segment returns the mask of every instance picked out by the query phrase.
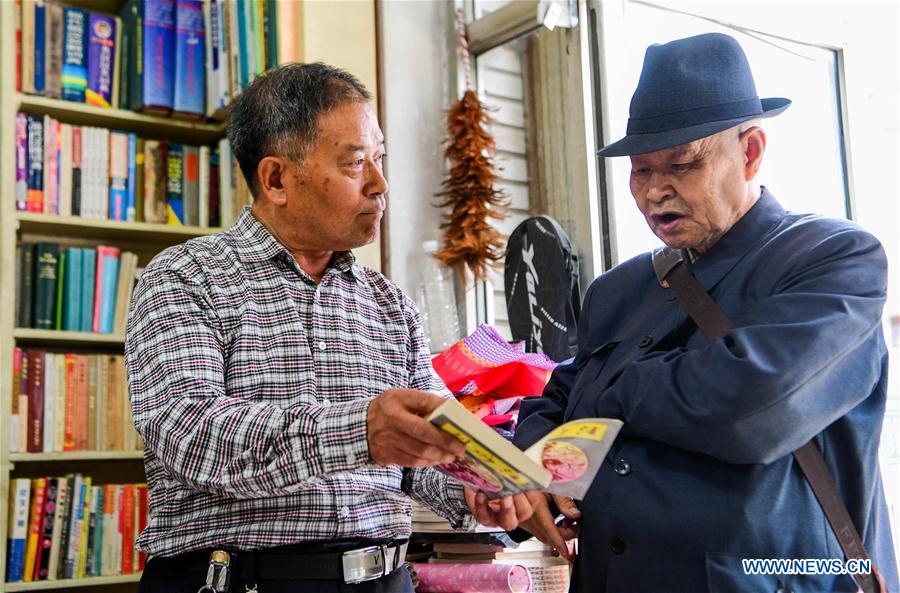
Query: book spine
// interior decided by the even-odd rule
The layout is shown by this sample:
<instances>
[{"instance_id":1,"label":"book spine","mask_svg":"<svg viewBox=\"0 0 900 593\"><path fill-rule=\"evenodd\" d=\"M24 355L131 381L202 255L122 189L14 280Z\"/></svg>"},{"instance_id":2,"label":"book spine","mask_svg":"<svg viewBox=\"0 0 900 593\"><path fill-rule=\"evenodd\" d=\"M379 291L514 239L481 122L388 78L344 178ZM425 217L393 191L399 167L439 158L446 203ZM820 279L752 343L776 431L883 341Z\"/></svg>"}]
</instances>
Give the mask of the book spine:
<instances>
[{"instance_id":1,"label":"book spine","mask_svg":"<svg viewBox=\"0 0 900 593\"><path fill-rule=\"evenodd\" d=\"M29 243L21 243L21 260L18 267L19 279L21 285L20 294L21 294L18 315L18 327L28 328L32 327L32 323L34 312L34 278L35 244Z\"/></svg>"},{"instance_id":2,"label":"book spine","mask_svg":"<svg viewBox=\"0 0 900 593\"><path fill-rule=\"evenodd\" d=\"M230 60L229 55L232 50L229 46L226 32L227 22L226 13L227 9L224 0L212 0L217 16L217 25L215 31L218 36L219 60L218 75L216 111L226 108L230 102L231 92L230 69Z\"/></svg>"},{"instance_id":3,"label":"book spine","mask_svg":"<svg viewBox=\"0 0 900 593\"><path fill-rule=\"evenodd\" d=\"M83 511L86 495L87 484L82 476L76 474L72 496L72 506L70 516L67 544L65 559L63 570L63 578L73 578L77 576L77 555L80 541L81 523L83 520ZM61 563L63 557L61 553Z\"/></svg>"},{"instance_id":4,"label":"book spine","mask_svg":"<svg viewBox=\"0 0 900 593\"><path fill-rule=\"evenodd\" d=\"M174 78L171 65L175 64L175 7L174 0L143 0L143 65L141 109L162 112L171 112L174 106Z\"/></svg>"},{"instance_id":5,"label":"book spine","mask_svg":"<svg viewBox=\"0 0 900 593\"><path fill-rule=\"evenodd\" d=\"M58 478L49 478L47 481L47 486L44 505L45 509L42 521L42 537L40 542L35 566L36 574L36 580L46 580L48 576L50 557L50 550L52 546L52 536L56 510L58 483Z\"/></svg>"},{"instance_id":6,"label":"book spine","mask_svg":"<svg viewBox=\"0 0 900 593\"><path fill-rule=\"evenodd\" d=\"M46 484L47 480L44 478L35 478L32 483L33 496L31 501L30 526L27 538L25 560L23 574L23 581L30 582L34 580L34 573L36 556L42 533L42 524L41 520L44 506L44 499L46 492Z\"/></svg>"},{"instance_id":7,"label":"book spine","mask_svg":"<svg viewBox=\"0 0 900 593\"><path fill-rule=\"evenodd\" d=\"M92 331L94 304L95 295L94 290L96 270L96 250L92 248L84 248L82 260L83 272L82 280L81 313L80 317L81 323L81 331L86 332Z\"/></svg>"},{"instance_id":8,"label":"book spine","mask_svg":"<svg viewBox=\"0 0 900 593\"><path fill-rule=\"evenodd\" d=\"M43 190L44 188L42 212L56 215L58 182L58 147L57 143L59 122L48 116L44 116L43 127L44 143Z\"/></svg>"},{"instance_id":9,"label":"book spine","mask_svg":"<svg viewBox=\"0 0 900 593\"><path fill-rule=\"evenodd\" d=\"M43 366L44 370L43 383L44 387L43 410L43 440L42 451L46 453L52 452L53 425L54 421L53 415L54 407L55 385L55 363L56 355L47 351L44 355L44 362Z\"/></svg>"},{"instance_id":10,"label":"book spine","mask_svg":"<svg viewBox=\"0 0 900 593\"><path fill-rule=\"evenodd\" d=\"M99 540L97 530L99 522L98 504L102 505L102 496L103 488L99 486L92 487L90 510L88 514L87 539L87 543L85 555L85 576L99 576L99 571L95 573L95 557L98 556L96 547Z\"/></svg>"},{"instance_id":11,"label":"book spine","mask_svg":"<svg viewBox=\"0 0 900 593\"><path fill-rule=\"evenodd\" d=\"M77 391L78 387L77 380L78 356L73 353L67 353L65 357L66 379L65 388L64 427L63 448L65 452L73 451L77 450L76 419Z\"/></svg>"},{"instance_id":12,"label":"book spine","mask_svg":"<svg viewBox=\"0 0 900 593\"><path fill-rule=\"evenodd\" d=\"M122 549L121 570L122 574L130 574L134 573L133 555L135 522L134 509L135 501L134 497L135 493L133 484L124 484L122 492L122 500L120 512L122 516Z\"/></svg>"},{"instance_id":13,"label":"book spine","mask_svg":"<svg viewBox=\"0 0 900 593\"><path fill-rule=\"evenodd\" d=\"M21 74L22 92L32 94L36 92L34 86L34 42L35 32L34 28L35 24L35 0L21 0Z\"/></svg>"},{"instance_id":14,"label":"book spine","mask_svg":"<svg viewBox=\"0 0 900 593\"><path fill-rule=\"evenodd\" d=\"M112 107L112 95L114 62L115 54L116 23L114 18L103 14L91 12L89 16L88 57L88 84L85 93L85 101L89 104L101 107Z\"/></svg>"},{"instance_id":15,"label":"book spine","mask_svg":"<svg viewBox=\"0 0 900 593\"><path fill-rule=\"evenodd\" d=\"M55 302L57 291L57 282L59 267L59 245L52 243L41 242L37 244L36 250L34 327L38 329L55 329Z\"/></svg>"},{"instance_id":16,"label":"book spine","mask_svg":"<svg viewBox=\"0 0 900 593\"><path fill-rule=\"evenodd\" d=\"M47 574L47 580L56 580L59 569L59 562L63 524L66 518L66 511L69 493L68 488L68 479L64 477L58 479L58 484L53 525L51 535L51 544Z\"/></svg>"},{"instance_id":17,"label":"book spine","mask_svg":"<svg viewBox=\"0 0 900 593\"><path fill-rule=\"evenodd\" d=\"M97 443L97 436L95 428L98 408L97 403L100 379L100 361L103 357L100 355L88 355L88 362L87 402L86 412L86 433L85 450L99 450Z\"/></svg>"},{"instance_id":18,"label":"book spine","mask_svg":"<svg viewBox=\"0 0 900 593\"><path fill-rule=\"evenodd\" d=\"M143 532L147 525L148 519L148 488L147 484L138 484L136 487L136 495L138 500L137 521L138 522L137 531L138 536ZM138 571L143 571L146 565L147 555L143 552L138 552L137 567Z\"/></svg>"},{"instance_id":19,"label":"book spine","mask_svg":"<svg viewBox=\"0 0 900 593\"><path fill-rule=\"evenodd\" d=\"M166 162L166 191L167 223L171 225L185 225L184 208L184 193L183 189L184 173L184 154L183 147L178 144L169 144Z\"/></svg>"},{"instance_id":20,"label":"book spine","mask_svg":"<svg viewBox=\"0 0 900 593\"><path fill-rule=\"evenodd\" d=\"M131 89L130 80L132 65L134 58L133 40L134 36L134 22L129 12L129 4L126 4L119 14L121 20L119 29L121 33L118 45L117 60L119 67L118 81L119 85L119 100L116 106L121 109L130 109L130 93Z\"/></svg>"},{"instance_id":21,"label":"book spine","mask_svg":"<svg viewBox=\"0 0 900 593\"><path fill-rule=\"evenodd\" d=\"M24 478L17 478L12 480L12 493L9 511L9 535L6 571L7 582L18 582L22 580L25 563L26 542L28 537L29 527L29 506L31 490L31 480Z\"/></svg>"},{"instance_id":22,"label":"book spine","mask_svg":"<svg viewBox=\"0 0 900 593\"><path fill-rule=\"evenodd\" d=\"M73 474L68 474L65 479L66 487L66 495L64 504L61 504L62 522L59 538L59 548L57 558L56 578L61 579L65 578L66 564L69 542L69 537L72 518L72 509L74 504L74 500L77 496L76 481L76 476Z\"/></svg>"},{"instance_id":23,"label":"book spine","mask_svg":"<svg viewBox=\"0 0 900 593\"><path fill-rule=\"evenodd\" d=\"M58 197L58 214L66 216L72 215L72 127L70 124L60 124L59 160L60 174Z\"/></svg>"},{"instance_id":24,"label":"book spine","mask_svg":"<svg viewBox=\"0 0 900 593\"><path fill-rule=\"evenodd\" d=\"M83 133L82 126L74 126L72 132L72 180L71 214L77 216L81 216L82 192Z\"/></svg>"},{"instance_id":25,"label":"book spine","mask_svg":"<svg viewBox=\"0 0 900 593\"><path fill-rule=\"evenodd\" d=\"M198 179L199 191L198 202L199 200L198 223L201 228L208 228L210 225L210 191L211 187L210 174L210 161L211 155L209 146L201 146L199 149L199 170Z\"/></svg>"},{"instance_id":26,"label":"book spine","mask_svg":"<svg viewBox=\"0 0 900 593\"><path fill-rule=\"evenodd\" d=\"M64 13L65 28L64 37L64 51L61 82L63 99L78 102L84 102L87 82L87 12L81 9L67 6Z\"/></svg>"},{"instance_id":27,"label":"book spine","mask_svg":"<svg viewBox=\"0 0 900 593\"><path fill-rule=\"evenodd\" d=\"M27 119L28 125L28 182L27 211L32 212L43 212L43 185L44 141L43 118L28 115Z\"/></svg>"},{"instance_id":28,"label":"book spine","mask_svg":"<svg viewBox=\"0 0 900 593\"><path fill-rule=\"evenodd\" d=\"M137 138L135 160L136 164L135 187L135 221L140 222L145 222L144 213L145 175L145 168L146 164L145 157L145 140L141 138Z\"/></svg>"},{"instance_id":29,"label":"book spine","mask_svg":"<svg viewBox=\"0 0 900 593\"><path fill-rule=\"evenodd\" d=\"M54 357L56 370L55 375L55 391L53 395L54 405L52 435L52 451L59 453L64 452L64 442L66 402L67 376L66 355L63 353L59 353Z\"/></svg>"},{"instance_id":30,"label":"book spine","mask_svg":"<svg viewBox=\"0 0 900 593\"><path fill-rule=\"evenodd\" d=\"M219 154L217 149L210 152L209 167L209 226L214 228L221 226L221 207Z\"/></svg>"},{"instance_id":31,"label":"book spine","mask_svg":"<svg viewBox=\"0 0 900 593\"><path fill-rule=\"evenodd\" d=\"M126 197L125 220L132 222L136 221L137 203L137 136L133 133L129 133L127 147L127 188Z\"/></svg>"},{"instance_id":32,"label":"book spine","mask_svg":"<svg viewBox=\"0 0 900 593\"><path fill-rule=\"evenodd\" d=\"M114 325L115 300L118 281L120 258L119 250L114 248L114 252L110 251L109 254L105 254L103 259L104 265L102 284L101 303L99 315L99 333L112 333Z\"/></svg>"},{"instance_id":33,"label":"book spine","mask_svg":"<svg viewBox=\"0 0 900 593\"><path fill-rule=\"evenodd\" d=\"M184 224L192 226L199 226L200 222L199 212L200 206L200 149L196 146L183 145L183 181L182 188L183 194Z\"/></svg>"},{"instance_id":34,"label":"book spine","mask_svg":"<svg viewBox=\"0 0 900 593\"><path fill-rule=\"evenodd\" d=\"M206 83L205 98L205 115L210 116L215 112L214 103L217 93L216 86L218 82L218 74L216 68L218 61L218 48L216 48L216 54L214 59L213 52L213 40L217 35L213 26L212 13L215 9L215 4L214 0L207 0L202 3L203 24L205 33L204 39L205 59L205 79Z\"/></svg>"},{"instance_id":35,"label":"book spine","mask_svg":"<svg viewBox=\"0 0 900 593\"><path fill-rule=\"evenodd\" d=\"M64 305L64 287L66 267L66 257L65 252L59 253L58 274L56 285L56 292L54 306L54 329L58 331L62 329L62 317Z\"/></svg>"},{"instance_id":36,"label":"book spine","mask_svg":"<svg viewBox=\"0 0 900 593\"><path fill-rule=\"evenodd\" d=\"M121 78L123 45L122 38L123 34L122 27L122 21L120 17L113 16L115 31L113 50L113 64L112 85L111 100L110 102L112 107L118 107L120 102Z\"/></svg>"},{"instance_id":37,"label":"book spine","mask_svg":"<svg viewBox=\"0 0 900 593\"><path fill-rule=\"evenodd\" d=\"M16 210L21 211L27 210L28 200L28 175L29 171L28 156L28 117L22 113L17 113L16 118L16 154L15 158L16 166Z\"/></svg>"},{"instance_id":38,"label":"book spine","mask_svg":"<svg viewBox=\"0 0 900 593\"><path fill-rule=\"evenodd\" d=\"M43 452L44 406L44 352L39 350L30 350L28 354L29 358L28 379L29 387L27 441L27 452L34 453Z\"/></svg>"},{"instance_id":39,"label":"book spine","mask_svg":"<svg viewBox=\"0 0 900 593\"><path fill-rule=\"evenodd\" d=\"M44 92L45 84L45 61L46 57L45 46L46 41L45 36L46 35L45 6L44 0L34 0L34 35L33 40L34 46L33 55L34 55L33 66L34 77L33 82L35 92L41 94Z\"/></svg>"},{"instance_id":40,"label":"book spine","mask_svg":"<svg viewBox=\"0 0 900 593\"><path fill-rule=\"evenodd\" d=\"M202 2L198 0L176 0L175 55L174 112L199 117L205 113L205 70L204 59L205 47Z\"/></svg>"},{"instance_id":41,"label":"book spine","mask_svg":"<svg viewBox=\"0 0 900 593\"><path fill-rule=\"evenodd\" d=\"M92 490L91 485L91 477L85 477L84 480L86 486L85 491L85 497L81 509L79 509L80 514L79 531L80 531L76 558L77 566L76 578L83 578L85 575L85 563L86 541L88 522L88 516L90 507Z\"/></svg>"},{"instance_id":42,"label":"book spine","mask_svg":"<svg viewBox=\"0 0 900 593\"><path fill-rule=\"evenodd\" d=\"M95 202L97 209L95 216L100 219L105 219L109 217L108 198L109 192L110 170L110 160L109 147L111 131L105 128L94 129L97 134L97 141L95 145L96 156L98 161L99 170L97 175L98 185Z\"/></svg>"},{"instance_id":43,"label":"book spine","mask_svg":"<svg viewBox=\"0 0 900 593\"><path fill-rule=\"evenodd\" d=\"M23 350L21 365L19 393L19 407L21 420L19 434L19 441L17 450L25 453L28 449L28 419L30 400L30 356L27 350Z\"/></svg>"},{"instance_id":44,"label":"book spine","mask_svg":"<svg viewBox=\"0 0 900 593\"><path fill-rule=\"evenodd\" d=\"M109 137L109 174L110 178L108 216L110 220L124 221L126 216L129 170L129 134L121 132L110 132Z\"/></svg>"},{"instance_id":45,"label":"book spine","mask_svg":"<svg viewBox=\"0 0 900 593\"><path fill-rule=\"evenodd\" d=\"M46 12L45 43L46 56L45 95L54 98L61 98L61 80L63 57L63 37L64 33L63 6L48 0L45 7Z\"/></svg>"},{"instance_id":46,"label":"book spine","mask_svg":"<svg viewBox=\"0 0 900 593\"><path fill-rule=\"evenodd\" d=\"M15 89L18 93L22 91L22 21L21 15L22 5L22 0L15 0L15 32L16 72L16 76Z\"/></svg>"},{"instance_id":47,"label":"book spine","mask_svg":"<svg viewBox=\"0 0 900 593\"><path fill-rule=\"evenodd\" d=\"M21 400L21 377L23 352L22 348L17 347L14 349L13 364L13 374L11 404L10 431L10 453L20 452L19 447L19 432L21 429L21 424L22 416L19 411L25 412L20 406Z\"/></svg>"},{"instance_id":48,"label":"book spine","mask_svg":"<svg viewBox=\"0 0 900 593\"><path fill-rule=\"evenodd\" d=\"M252 57L250 48L249 31L250 27L249 18L250 11L248 5L250 0L237 0L236 6L237 20L239 72L240 89L242 90L246 88L251 80L250 71Z\"/></svg>"},{"instance_id":49,"label":"book spine","mask_svg":"<svg viewBox=\"0 0 900 593\"><path fill-rule=\"evenodd\" d=\"M143 213L145 222L156 223L165 223L167 218L166 196L167 188L166 177L168 145L154 140L146 140L145 144L144 183L144 204Z\"/></svg>"}]
</instances>

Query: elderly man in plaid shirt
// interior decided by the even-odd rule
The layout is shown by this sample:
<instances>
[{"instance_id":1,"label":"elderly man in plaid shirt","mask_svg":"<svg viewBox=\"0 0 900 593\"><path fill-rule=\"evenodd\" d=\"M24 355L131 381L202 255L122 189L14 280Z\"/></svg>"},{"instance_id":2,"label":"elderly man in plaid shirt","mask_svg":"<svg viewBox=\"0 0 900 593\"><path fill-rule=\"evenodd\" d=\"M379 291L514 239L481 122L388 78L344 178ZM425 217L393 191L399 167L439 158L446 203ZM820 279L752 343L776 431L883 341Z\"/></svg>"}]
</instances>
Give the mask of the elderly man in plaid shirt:
<instances>
[{"instance_id":1,"label":"elderly man in plaid shirt","mask_svg":"<svg viewBox=\"0 0 900 593\"><path fill-rule=\"evenodd\" d=\"M366 89L349 73L321 64L289 64L255 80L233 103L228 132L231 147L255 199L229 230L167 249L146 266L133 299L127 331L126 365L136 427L146 443L145 462L150 492L150 520L137 545L151 556L141 582L141 592L256 591L260 593L334 591L413 591L402 560L410 527L410 496L441 514L462 530L476 522L511 529L531 515L531 505L524 494L490 503L429 467L452 459L463 447L423 418L449 394L433 372L418 312L408 296L380 274L357 264L351 251L376 239L388 187L383 174L384 140Z\"/></svg>"}]
</instances>

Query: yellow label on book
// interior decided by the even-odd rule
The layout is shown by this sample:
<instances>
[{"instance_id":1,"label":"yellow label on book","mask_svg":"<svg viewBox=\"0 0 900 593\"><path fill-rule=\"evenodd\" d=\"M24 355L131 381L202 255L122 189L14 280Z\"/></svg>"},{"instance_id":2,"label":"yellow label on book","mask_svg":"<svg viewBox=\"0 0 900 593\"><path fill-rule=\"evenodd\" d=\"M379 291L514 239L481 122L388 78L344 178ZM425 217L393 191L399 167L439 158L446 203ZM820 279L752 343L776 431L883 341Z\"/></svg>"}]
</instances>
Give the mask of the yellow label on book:
<instances>
[{"instance_id":1,"label":"yellow label on book","mask_svg":"<svg viewBox=\"0 0 900 593\"><path fill-rule=\"evenodd\" d=\"M549 436L553 438L579 438L597 441L602 441L607 431L607 425L594 422L569 422L550 432Z\"/></svg>"},{"instance_id":2,"label":"yellow label on book","mask_svg":"<svg viewBox=\"0 0 900 593\"><path fill-rule=\"evenodd\" d=\"M473 440L465 433L451 423L446 422L440 427L464 443L467 452L478 461L496 474L500 475L509 482L519 487L525 487L532 483L530 479L508 464L485 448L479 443Z\"/></svg>"}]
</instances>

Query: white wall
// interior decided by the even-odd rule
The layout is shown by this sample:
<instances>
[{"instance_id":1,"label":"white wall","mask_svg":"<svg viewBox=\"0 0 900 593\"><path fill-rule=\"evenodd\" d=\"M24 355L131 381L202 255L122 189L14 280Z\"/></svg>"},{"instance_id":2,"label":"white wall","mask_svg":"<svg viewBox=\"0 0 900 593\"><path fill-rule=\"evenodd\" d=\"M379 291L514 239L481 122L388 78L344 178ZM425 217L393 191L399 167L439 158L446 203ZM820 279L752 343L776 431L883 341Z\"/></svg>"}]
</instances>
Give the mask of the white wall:
<instances>
[{"instance_id":1,"label":"white wall","mask_svg":"<svg viewBox=\"0 0 900 593\"><path fill-rule=\"evenodd\" d=\"M390 188L387 199L387 237L385 274L409 294L414 295L419 282L419 268L422 260L421 243L426 240L440 238L440 211L434 207L435 195L440 189L444 167L442 141L445 135L444 110L449 104L448 45L447 41L448 23L447 7L443 1L385 0L379 3L381 90L383 97L381 123L386 135L386 169Z\"/></svg>"}]
</instances>

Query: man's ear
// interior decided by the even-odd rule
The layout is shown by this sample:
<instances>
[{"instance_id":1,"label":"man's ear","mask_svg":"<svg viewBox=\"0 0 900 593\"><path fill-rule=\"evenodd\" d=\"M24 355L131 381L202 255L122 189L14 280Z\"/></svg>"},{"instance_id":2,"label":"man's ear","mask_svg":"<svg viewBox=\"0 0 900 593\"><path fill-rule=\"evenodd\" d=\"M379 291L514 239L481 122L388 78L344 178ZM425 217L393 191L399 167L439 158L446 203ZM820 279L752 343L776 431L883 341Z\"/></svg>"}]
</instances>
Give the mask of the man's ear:
<instances>
[{"instance_id":1,"label":"man's ear","mask_svg":"<svg viewBox=\"0 0 900 593\"><path fill-rule=\"evenodd\" d=\"M761 165L766 145L766 135L762 128L754 126L740 134L740 139L744 155L744 169L745 181L750 181L755 178Z\"/></svg>"},{"instance_id":2,"label":"man's ear","mask_svg":"<svg viewBox=\"0 0 900 593\"><path fill-rule=\"evenodd\" d=\"M266 156L258 163L257 172L260 194L276 206L285 206L287 199L284 183L287 172L288 161L285 158L277 156Z\"/></svg>"}]
</instances>

